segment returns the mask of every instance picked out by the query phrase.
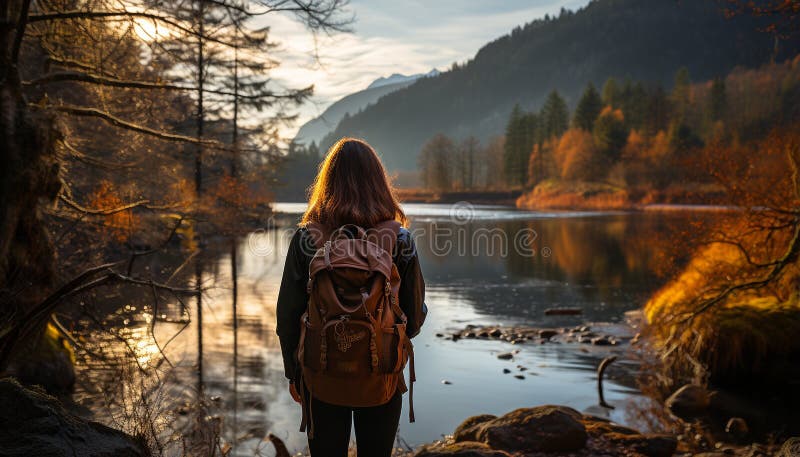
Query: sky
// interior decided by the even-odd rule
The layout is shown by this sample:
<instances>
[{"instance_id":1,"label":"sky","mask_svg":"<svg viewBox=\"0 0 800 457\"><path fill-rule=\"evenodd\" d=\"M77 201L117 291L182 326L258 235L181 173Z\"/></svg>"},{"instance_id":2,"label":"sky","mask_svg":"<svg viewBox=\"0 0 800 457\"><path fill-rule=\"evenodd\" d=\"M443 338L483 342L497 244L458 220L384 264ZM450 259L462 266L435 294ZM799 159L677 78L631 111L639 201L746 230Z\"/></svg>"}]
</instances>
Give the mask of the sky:
<instances>
[{"instance_id":1,"label":"sky","mask_svg":"<svg viewBox=\"0 0 800 457\"><path fill-rule=\"evenodd\" d=\"M289 137L306 121L321 114L326 107L341 97L365 88L375 79L396 73L405 74L426 73L434 68L444 72L455 62L462 63L472 58L483 45L510 32L513 28L548 14L557 14L562 7L574 10L587 4L588 0L351 0L345 15L355 17L350 33L320 34L316 37L289 16L271 15L268 20L272 40L280 44L276 56L281 65L270 73L277 84L297 88L314 84L316 92L311 101L297 109L299 117L295 125L284 130L283 134Z\"/></svg>"}]
</instances>

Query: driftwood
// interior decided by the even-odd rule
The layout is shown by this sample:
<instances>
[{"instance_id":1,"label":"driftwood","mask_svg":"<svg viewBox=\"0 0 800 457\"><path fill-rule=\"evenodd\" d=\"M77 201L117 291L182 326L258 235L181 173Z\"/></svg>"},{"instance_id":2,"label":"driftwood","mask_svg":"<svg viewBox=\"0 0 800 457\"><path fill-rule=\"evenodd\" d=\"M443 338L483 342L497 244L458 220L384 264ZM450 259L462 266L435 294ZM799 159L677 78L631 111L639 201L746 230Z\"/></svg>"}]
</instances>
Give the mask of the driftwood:
<instances>
[{"instance_id":1,"label":"driftwood","mask_svg":"<svg viewBox=\"0 0 800 457\"><path fill-rule=\"evenodd\" d=\"M288 450L285 444L281 439L274 435L275 434L270 433L267 438L272 443L275 448L276 452L276 457L292 457Z\"/></svg>"},{"instance_id":2,"label":"driftwood","mask_svg":"<svg viewBox=\"0 0 800 457\"><path fill-rule=\"evenodd\" d=\"M599 402L600 406L610 409L614 409L615 407L607 403L604 398L603 385L603 377L604 373L608 366L616 360L618 356L610 356L603 359L599 365L597 370L598 378L598 388Z\"/></svg>"}]
</instances>

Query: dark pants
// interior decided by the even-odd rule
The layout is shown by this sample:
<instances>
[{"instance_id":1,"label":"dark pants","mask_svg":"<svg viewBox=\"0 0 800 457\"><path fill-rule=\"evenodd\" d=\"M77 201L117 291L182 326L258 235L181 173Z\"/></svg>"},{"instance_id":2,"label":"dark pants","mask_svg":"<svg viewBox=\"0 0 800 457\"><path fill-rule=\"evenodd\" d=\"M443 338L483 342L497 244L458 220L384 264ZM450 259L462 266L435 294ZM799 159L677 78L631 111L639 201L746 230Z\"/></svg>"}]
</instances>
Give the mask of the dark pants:
<instances>
[{"instance_id":1,"label":"dark pants","mask_svg":"<svg viewBox=\"0 0 800 457\"><path fill-rule=\"evenodd\" d=\"M401 413L402 395L398 390L389 402L383 405L372 407L358 407L352 408L325 403L315 398L311 400L311 418L314 424L314 438L309 440L309 447L312 457L347 457L351 431L351 424L354 422L358 457L390 457L392 451Z\"/></svg>"}]
</instances>

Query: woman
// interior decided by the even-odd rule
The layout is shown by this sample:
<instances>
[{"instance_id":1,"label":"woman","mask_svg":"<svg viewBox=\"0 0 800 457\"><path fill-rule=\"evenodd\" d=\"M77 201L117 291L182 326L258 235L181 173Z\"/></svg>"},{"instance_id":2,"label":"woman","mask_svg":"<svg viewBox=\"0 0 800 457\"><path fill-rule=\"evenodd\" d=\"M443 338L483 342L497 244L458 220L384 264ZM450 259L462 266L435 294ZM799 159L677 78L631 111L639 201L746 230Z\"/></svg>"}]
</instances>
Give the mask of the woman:
<instances>
[{"instance_id":1,"label":"woman","mask_svg":"<svg viewBox=\"0 0 800 457\"><path fill-rule=\"evenodd\" d=\"M375 276L382 281L385 275L386 309L394 307L397 317L385 310L380 292L376 299L378 313L388 316L390 326L400 329L395 333L384 333L387 324L378 325L378 348L390 345L394 336L400 355L406 347L411 354L411 379L413 383L413 356L408 339L418 334L427 312L424 302L424 284L413 240L405 225L406 217L394 195L384 168L373 148L360 139L343 138L331 147L321 166L310 192L309 206L290 243L277 304L277 328L291 397L303 406L304 423L308 419L308 442L312 457L347 456L352 422L355 426L358 457L382 457L391 455L399 420L403 394L406 390L403 374L404 360L391 361L395 369L383 371L382 380L399 382L385 383L387 401L373 406L368 399L354 398L352 392L369 390L369 386L357 384L367 377L328 378L324 376L338 357L346 357L348 348L362 344L372 349L373 370L379 370L386 361L373 340L371 346L367 343L369 332L351 332L340 340L330 340L334 330L339 338L343 332L341 323L338 319L327 336L316 334L330 318L322 310L316 324L309 314L315 315L317 303L326 301L326 294L315 290L325 282L314 274L334 276L329 253L333 233L346 238L342 243L370 250L370 266L382 255L387 267L383 276ZM393 227L391 242L382 246L391 252L387 253L364 241L371 229L380 228L385 235ZM347 302L347 293L338 284L329 300ZM371 302L369 287L361 287L362 304ZM326 382L336 383L339 379L352 385L325 386ZM372 279L376 291L383 291L383 283ZM324 259L328 268L314 268L314 262L321 263ZM336 399L333 393L345 390L351 391ZM363 314L374 323L374 310ZM318 341L323 341L322 356L321 369ZM348 305L341 305L349 312L361 312ZM370 356L357 358L368 365ZM317 397L325 391L325 401Z\"/></svg>"}]
</instances>

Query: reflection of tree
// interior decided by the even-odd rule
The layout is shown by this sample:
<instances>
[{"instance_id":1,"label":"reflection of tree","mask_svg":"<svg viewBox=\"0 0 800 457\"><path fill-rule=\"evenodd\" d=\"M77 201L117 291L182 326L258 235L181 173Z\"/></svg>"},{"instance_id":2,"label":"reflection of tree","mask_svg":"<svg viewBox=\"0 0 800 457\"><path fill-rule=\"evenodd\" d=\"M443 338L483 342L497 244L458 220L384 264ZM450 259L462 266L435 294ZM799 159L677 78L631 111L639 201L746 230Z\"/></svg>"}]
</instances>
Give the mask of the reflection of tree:
<instances>
[{"instance_id":1,"label":"reflection of tree","mask_svg":"<svg viewBox=\"0 0 800 457\"><path fill-rule=\"evenodd\" d=\"M659 279L669 268L669 260L680 260L680 255L674 253L674 240L679 239L687 245L691 245L692 221L698 217L675 213L636 213L614 216L545 219L522 221L474 221L466 225L438 224L441 244L450 243L454 248L448 255L437 255L430 246L433 224L414 227L426 229L425 236L417 240L428 285L444 287L472 302L476 308L491 314L527 317L540 314L547 307L607 303L618 318L619 306L633 308L657 287ZM537 237L526 254L515 250L515 235L523 231L534 231ZM608 311L597 309L585 309L590 319L609 319ZM471 243L464 256L458 252L459 243ZM546 247L550 249L551 255L543 256L541 250Z\"/></svg>"},{"instance_id":2,"label":"reflection of tree","mask_svg":"<svg viewBox=\"0 0 800 457\"><path fill-rule=\"evenodd\" d=\"M654 286L668 258L674 257L672 241L678 234L688 232L691 217L679 214L632 214L628 215L545 220L527 223L526 227L536 230L539 235L537 242L540 247L548 246L553 253L548 259L539 255L529 258L511 256L508 263L510 271L524 276L535 277L543 274L572 283L594 287L581 289L589 293L597 293L596 298L607 301L612 300L615 292L624 285L640 285L647 289Z\"/></svg>"}]
</instances>

